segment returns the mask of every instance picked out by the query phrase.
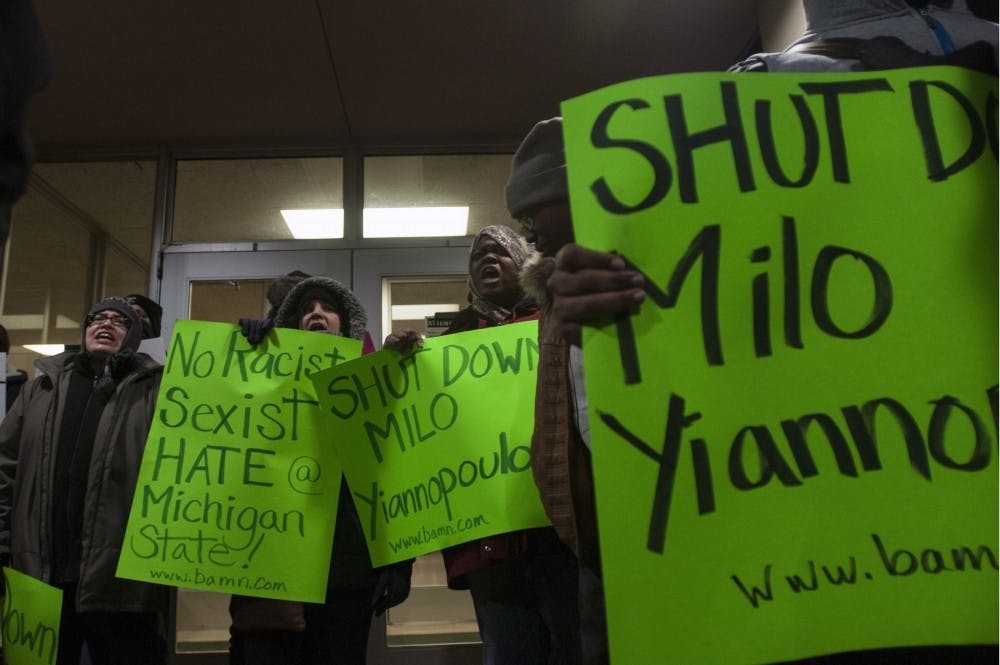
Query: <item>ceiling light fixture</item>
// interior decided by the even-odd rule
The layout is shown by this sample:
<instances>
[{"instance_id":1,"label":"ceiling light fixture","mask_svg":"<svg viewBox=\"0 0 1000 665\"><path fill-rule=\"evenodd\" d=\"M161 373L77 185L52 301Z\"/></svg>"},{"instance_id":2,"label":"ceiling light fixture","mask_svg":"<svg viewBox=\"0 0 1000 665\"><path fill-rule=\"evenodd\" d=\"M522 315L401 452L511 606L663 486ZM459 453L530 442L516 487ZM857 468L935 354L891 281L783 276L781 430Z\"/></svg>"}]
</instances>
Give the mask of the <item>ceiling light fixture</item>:
<instances>
[{"instance_id":1,"label":"ceiling light fixture","mask_svg":"<svg viewBox=\"0 0 1000 665\"><path fill-rule=\"evenodd\" d=\"M65 349L65 344L24 344L23 347L29 350L44 356L53 356L62 353Z\"/></svg>"},{"instance_id":2,"label":"ceiling light fixture","mask_svg":"<svg viewBox=\"0 0 1000 665\"><path fill-rule=\"evenodd\" d=\"M363 210L363 237L368 238L418 237L462 236L467 234L469 206L451 207L369 208Z\"/></svg>"},{"instance_id":3,"label":"ceiling light fixture","mask_svg":"<svg viewBox=\"0 0 1000 665\"><path fill-rule=\"evenodd\" d=\"M344 237L344 211L340 209L290 209L280 211L286 225L294 238L299 239L338 239Z\"/></svg>"}]
</instances>

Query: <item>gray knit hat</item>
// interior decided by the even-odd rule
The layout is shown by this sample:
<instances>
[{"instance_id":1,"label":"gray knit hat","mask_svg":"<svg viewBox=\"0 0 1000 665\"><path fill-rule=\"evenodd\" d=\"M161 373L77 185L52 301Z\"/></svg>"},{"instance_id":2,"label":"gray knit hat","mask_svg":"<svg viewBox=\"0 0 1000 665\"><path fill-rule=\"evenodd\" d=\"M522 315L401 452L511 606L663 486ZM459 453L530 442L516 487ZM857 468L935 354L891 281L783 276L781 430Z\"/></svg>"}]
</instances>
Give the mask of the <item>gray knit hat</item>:
<instances>
[{"instance_id":1,"label":"gray knit hat","mask_svg":"<svg viewBox=\"0 0 1000 665\"><path fill-rule=\"evenodd\" d=\"M286 328L298 328L300 307L313 299L320 298L330 303L337 311L341 319L341 325L346 335L354 339L364 340L367 317L359 300L348 288L339 282L330 278L321 276L303 279L290 290L278 309L275 318L275 326Z\"/></svg>"},{"instance_id":2,"label":"gray knit hat","mask_svg":"<svg viewBox=\"0 0 1000 665\"><path fill-rule=\"evenodd\" d=\"M86 331L92 316L103 311L109 310L120 314L126 318L129 322L126 334L119 353L137 351L142 338L142 328L137 315L128 301L122 298L112 297L100 301L92 306L88 311L83 323L82 336L82 346L86 347Z\"/></svg>"},{"instance_id":3,"label":"gray knit hat","mask_svg":"<svg viewBox=\"0 0 1000 665\"><path fill-rule=\"evenodd\" d=\"M513 158L511 171L505 190L506 205L511 217L516 218L532 208L542 204L568 201L568 189L561 117L555 117L536 124L520 144Z\"/></svg>"}]
</instances>

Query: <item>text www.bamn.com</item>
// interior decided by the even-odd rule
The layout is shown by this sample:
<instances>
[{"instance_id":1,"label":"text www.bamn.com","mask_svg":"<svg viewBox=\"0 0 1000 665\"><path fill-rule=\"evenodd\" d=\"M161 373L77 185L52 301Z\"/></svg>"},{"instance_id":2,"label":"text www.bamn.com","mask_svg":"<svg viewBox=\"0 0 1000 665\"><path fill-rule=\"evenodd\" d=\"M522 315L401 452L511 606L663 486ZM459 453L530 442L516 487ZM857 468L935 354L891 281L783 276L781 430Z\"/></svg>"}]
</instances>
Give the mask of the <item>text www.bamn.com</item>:
<instances>
[{"instance_id":1,"label":"text www.bamn.com","mask_svg":"<svg viewBox=\"0 0 1000 665\"><path fill-rule=\"evenodd\" d=\"M436 539L453 535L490 524L482 514L474 517L456 519L453 523L433 528L422 527L412 535L400 537L387 543L393 554L420 545L424 544Z\"/></svg>"},{"instance_id":2,"label":"text www.bamn.com","mask_svg":"<svg viewBox=\"0 0 1000 665\"><path fill-rule=\"evenodd\" d=\"M193 573L181 573L159 569L149 569L151 579L164 584L182 586L191 584L200 587L207 586L222 589L237 591L287 591L287 583L262 576L232 575L216 575L203 573L196 568Z\"/></svg>"}]
</instances>

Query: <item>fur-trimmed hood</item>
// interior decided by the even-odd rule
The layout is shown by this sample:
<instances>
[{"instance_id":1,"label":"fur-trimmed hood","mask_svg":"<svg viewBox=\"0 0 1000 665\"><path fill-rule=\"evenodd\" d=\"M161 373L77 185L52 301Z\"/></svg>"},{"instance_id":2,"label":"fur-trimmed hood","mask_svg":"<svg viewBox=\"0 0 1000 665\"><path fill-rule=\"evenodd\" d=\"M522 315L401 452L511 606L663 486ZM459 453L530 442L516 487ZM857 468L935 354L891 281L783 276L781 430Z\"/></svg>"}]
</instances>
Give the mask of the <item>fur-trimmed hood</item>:
<instances>
[{"instance_id":1,"label":"fur-trimmed hood","mask_svg":"<svg viewBox=\"0 0 1000 665\"><path fill-rule=\"evenodd\" d=\"M523 265L519 276L520 282L526 296L534 299L542 311L547 310L551 304L551 295L547 283L549 278L555 270L555 259L551 257L545 257L540 252L532 251L528 256Z\"/></svg>"},{"instance_id":2,"label":"fur-trimmed hood","mask_svg":"<svg viewBox=\"0 0 1000 665\"><path fill-rule=\"evenodd\" d=\"M292 288L278 309L275 318L275 326L286 328L298 328L298 311L303 302L303 298L317 291L324 292L341 317L341 324L347 335L353 339L364 340L367 318L361 303L351 290L341 283L328 277L310 277L301 281Z\"/></svg>"}]
</instances>

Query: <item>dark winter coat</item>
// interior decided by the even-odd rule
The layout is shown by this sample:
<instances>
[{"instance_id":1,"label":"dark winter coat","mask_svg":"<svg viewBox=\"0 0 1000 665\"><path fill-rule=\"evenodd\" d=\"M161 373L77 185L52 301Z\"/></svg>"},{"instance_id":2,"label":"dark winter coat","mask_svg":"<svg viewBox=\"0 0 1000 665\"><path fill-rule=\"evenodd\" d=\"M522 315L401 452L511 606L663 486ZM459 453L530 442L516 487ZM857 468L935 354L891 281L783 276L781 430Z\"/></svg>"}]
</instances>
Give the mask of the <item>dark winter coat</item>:
<instances>
[{"instance_id":1,"label":"dark winter coat","mask_svg":"<svg viewBox=\"0 0 1000 665\"><path fill-rule=\"evenodd\" d=\"M83 509L82 548L76 603L76 611L116 611L139 612L165 611L168 601L167 587L117 578L115 574L142 457L154 412L155 402L163 368L144 354L135 354L126 375L118 381L98 421L90 463ZM60 439L59 427L65 406L64 401L76 353L66 353L34 363L44 374L27 384L0 427L0 554L10 554L13 568L49 583L53 573L53 489L57 443Z\"/></svg>"}]
</instances>

